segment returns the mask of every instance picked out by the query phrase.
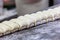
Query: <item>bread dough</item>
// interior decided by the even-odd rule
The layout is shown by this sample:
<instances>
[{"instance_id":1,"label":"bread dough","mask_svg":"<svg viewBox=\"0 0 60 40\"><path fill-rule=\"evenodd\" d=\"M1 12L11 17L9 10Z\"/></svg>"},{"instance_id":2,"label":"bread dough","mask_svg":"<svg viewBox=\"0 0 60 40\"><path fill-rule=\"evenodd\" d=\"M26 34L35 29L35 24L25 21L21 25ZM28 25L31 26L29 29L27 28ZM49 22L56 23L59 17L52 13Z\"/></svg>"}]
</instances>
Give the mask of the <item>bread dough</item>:
<instances>
[{"instance_id":1,"label":"bread dough","mask_svg":"<svg viewBox=\"0 0 60 40\"><path fill-rule=\"evenodd\" d=\"M13 31L17 29L18 31L19 25L13 22L9 21L5 21L2 23L8 26L9 26L10 30L9 28L9 31Z\"/></svg>"},{"instance_id":2,"label":"bread dough","mask_svg":"<svg viewBox=\"0 0 60 40\"><path fill-rule=\"evenodd\" d=\"M34 21L33 17L28 14L24 16L25 19L27 24L27 28L34 26L35 21Z\"/></svg>"},{"instance_id":3,"label":"bread dough","mask_svg":"<svg viewBox=\"0 0 60 40\"><path fill-rule=\"evenodd\" d=\"M19 30L26 28L26 24L27 25L25 21L26 20L23 20L13 19L9 21L19 24Z\"/></svg>"},{"instance_id":4,"label":"bread dough","mask_svg":"<svg viewBox=\"0 0 60 40\"><path fill-rule=\"evenodd\" d=\"M9 32L10 27L2 23L0 23L0 33L4 33Z\"/></svg>"},{"instance_id":5,"label":"bread dough","mask_svg":"<svg viewBox=\"0 0 60 40\"><path fill-rule=\"evenodd\" d=\"M31 16L27 15L23 16L25 17L21 16L16 19L24 21L24 23L28 26L25 28L27 28L31 27L30 26L34 21L30 19L32 19Z\"/></svg>"},{"instance_id":6,"label":"bread dough","mask_svg":"<svg viewBox=\"0 0 60 40\"><path fill-rule=\"evenodd\" d=\"M29 14L26 15L24 17L32 21L31 22L35 22L35 19L33 18L33 16L31 16L31 14L29 15ZM32 20L31 20L32 19Z\"/></svg>"},{"instance_id":7,"label":"bread dough","mask_svg":"<svg viewBox=\"0 0 60 40\"><path fill-rule=\"evenodd\" d=\"M54 15L55 11L54 13L52 9L48 9L50 10L47 10L48 16L49 19L50 17L52 21L55 20Z\"/></svg>"},{"instance_id":8,"label":"bread dough","mask_svg":"<svg viewBox=\"0 0 60 40\"><path fill-rule=\"evenodd\" d=\"M42 15L44 17L43 20L46 20L46 22L53 20L53 18L52 15L48 11L43 11L42 14L44 14ZM43 15L44 15L44 16Z\"/></svg>"}]
</instances>

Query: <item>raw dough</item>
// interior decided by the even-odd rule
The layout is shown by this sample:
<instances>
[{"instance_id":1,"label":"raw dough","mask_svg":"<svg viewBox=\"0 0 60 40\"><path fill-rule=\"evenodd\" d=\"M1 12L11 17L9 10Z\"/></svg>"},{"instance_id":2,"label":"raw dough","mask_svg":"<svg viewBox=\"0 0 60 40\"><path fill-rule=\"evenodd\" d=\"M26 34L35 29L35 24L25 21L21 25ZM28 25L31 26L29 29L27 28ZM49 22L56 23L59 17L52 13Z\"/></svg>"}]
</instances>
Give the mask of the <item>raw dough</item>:
<instances>
[{"instance_id":1,"label":"raw dough","mask_svg":"<svg viewBox=\"0 0 60 40\"><path fill-rule=\"evenodd\" d=\"M4 21L3 24L4 24L8 26L9 26L10 29L8 30L12 32L13 31L18 30L19 26L19 25L13 22L9 21Z\"/></svg>"},{"instance_id":2,"label":"raw dough","mask_svg":"<svg viewBox=\"0 0 60 40\"><path fill-rule=\"evenodd\" d=\"M23 20L13 19L9 21L19 24L19 30L26 28L26 24L27 25L25 21L26 20Z\"/></svg>"}]
</instances>

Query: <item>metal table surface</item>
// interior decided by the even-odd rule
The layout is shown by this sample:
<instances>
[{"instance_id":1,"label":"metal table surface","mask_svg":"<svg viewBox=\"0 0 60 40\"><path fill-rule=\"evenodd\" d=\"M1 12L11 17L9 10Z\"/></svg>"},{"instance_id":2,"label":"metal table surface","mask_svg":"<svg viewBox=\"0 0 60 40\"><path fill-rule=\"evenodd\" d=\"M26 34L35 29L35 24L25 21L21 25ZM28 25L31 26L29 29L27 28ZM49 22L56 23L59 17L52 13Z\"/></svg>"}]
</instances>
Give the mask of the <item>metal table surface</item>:
<instances>
[{"instance_id":1,"label":"metal table surface","mask_svg":"<svg viewBox=\"0 0 60 40\"><path fill-rule=\"evenodd\" d=\"M0 40L60 40L60 20L55 20L57 21L50 22L43 24L37 26L32 28L26 29L12 33L1 37L0 36Z\"/></svg>"}]
</instances>

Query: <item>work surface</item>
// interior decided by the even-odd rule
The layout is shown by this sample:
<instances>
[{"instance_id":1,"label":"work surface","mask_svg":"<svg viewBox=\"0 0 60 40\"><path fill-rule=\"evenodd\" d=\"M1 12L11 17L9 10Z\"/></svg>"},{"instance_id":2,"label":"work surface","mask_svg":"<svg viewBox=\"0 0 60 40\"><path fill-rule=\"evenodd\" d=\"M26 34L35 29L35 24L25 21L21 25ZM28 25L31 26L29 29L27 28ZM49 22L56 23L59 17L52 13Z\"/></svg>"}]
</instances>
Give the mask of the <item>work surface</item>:
<instances>
[{"instance_id":1,"label":"work surface","mask_svg":"<svg viewBox=\"0 0 60 40\"><path fill-rule=\"evenodd\" d=\"M0 40L60 40L60 20L55 20L57 21L50 22L40 25L37 26L32 28L26 29L19 31L16 32L11 34L0 37Z\"/></svg>"}]
</instances>

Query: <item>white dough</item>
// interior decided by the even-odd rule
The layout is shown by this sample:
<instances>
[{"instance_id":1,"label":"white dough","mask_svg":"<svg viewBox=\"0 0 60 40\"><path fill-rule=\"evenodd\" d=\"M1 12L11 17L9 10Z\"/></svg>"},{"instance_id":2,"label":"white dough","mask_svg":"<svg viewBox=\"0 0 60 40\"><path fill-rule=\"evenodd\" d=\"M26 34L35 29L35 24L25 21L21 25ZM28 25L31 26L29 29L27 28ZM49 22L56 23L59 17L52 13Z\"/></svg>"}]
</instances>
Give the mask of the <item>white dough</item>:
<instances>
[{"instance_id":1,"label":"white dough","mask_svg":"<svg viewBox=\"0 0 60 40\"><path fill-rule=\"evenodd\" d=\"M33 16L29 15L27 15L23 16L27 18L33 22L35 22L35 20ZM33 20L31 20L31 19L32 19Z\"/></svg>"},{"instance_id":2,"label":"white dough","mask_svg":"<svg viewBox=\"0 0 60 40\"><path fill-rule=\"evenodd\" d=\"M26 20L23 20L13 19L9 21L19 24L19 29L23 29L26 28L26 24L27 25L25 21Z\"/></svg>"},{"instance_id":3,"label":"white dough","mask_svg":"<svg viewBox=\"0 0 60 40\"><path fill-rule=\"evenodd\" d=\"M18 17L19 20L23 20L26 22L25 25L26 23L28 28L31 23L35 23L36 21L34 17L34 16L29 15L25 15L25 16L21 18L22 17Z\"/></svg>"},{"instance_id":4,"label":"white dough","mask_svg":"<svg viewBox=\"0 0 60 40\"><path fill-rule=\"evenodd\" d=\"M0 23L0 33L4 33L9 31L10 27L4 24Z\"/></svg>"},{"instance_id":5,"label":"white dough","mask_svg":"<svg viewBox=\"0 0 60 40\"><path fill-rule=\"evenodd\" d=\"M18 17L20 20L24 18L24 16L20 16Z\"/></svg>"},{"instance_id":6,"label":"white dough","mask_svg":"<svg viewBox=\"0 0 60 40\"><path fill-rule=\"evenodd\" d=\"M4 21L3 24L8 25L10 29L8 30L12 31L19 28L19 25L10 21Z\"/></svg>"},{"instance_id":7,"label":"white dough","mask_svg":"<svg viewBox=\"0 0 60 40\"><path fill-rule=\"evenodd\" d=\"M26 19L27 27L28 28L34 25L35 21L32 17L33 16L27 15L25 15L24 18Z\"/></svg>"}]
</instances>

